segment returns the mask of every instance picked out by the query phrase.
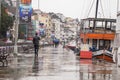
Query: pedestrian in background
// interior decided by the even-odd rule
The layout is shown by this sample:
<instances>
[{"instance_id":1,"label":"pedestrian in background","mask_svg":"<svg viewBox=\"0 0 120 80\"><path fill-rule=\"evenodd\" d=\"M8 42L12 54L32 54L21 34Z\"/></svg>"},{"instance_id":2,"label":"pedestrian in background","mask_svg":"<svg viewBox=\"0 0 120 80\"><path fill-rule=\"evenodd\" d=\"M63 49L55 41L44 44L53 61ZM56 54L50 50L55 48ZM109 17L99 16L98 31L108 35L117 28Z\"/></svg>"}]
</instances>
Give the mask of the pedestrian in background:
<instances>
[{"instance_id":1,"label":"pedestrian in background","mask_svg":"<svg viewBox=\"0 0 120 80\"><path fill-rule=\"evenodd\" d=\"M59 43L59 39L58 39L55 37L53 41L54 46L55 48L58 47Z\"/></svg>"},{"instance_id":2,"label":"pedestrian in background","mask_svg":"<svg viewBox=\"0 0 120 80\"><path fill-rule=\"evenodd\" d=\"M65 43L66 45L65 41L66 43L65 36L63 34L62 40L63 48L65 48Z\"/></svg>"},{"instance_id":3,"label":"pedestrian in background","mask_svg":"<svg viewBox=\"0 0 120 80\"><path fill-rule=\"evenodd\" d=\"M38 33L35 33L35 37L34 35L33 40L34 47L35 55L38 56L39 44L40 36L39 38Z\"/></svg>"}]
</instances>

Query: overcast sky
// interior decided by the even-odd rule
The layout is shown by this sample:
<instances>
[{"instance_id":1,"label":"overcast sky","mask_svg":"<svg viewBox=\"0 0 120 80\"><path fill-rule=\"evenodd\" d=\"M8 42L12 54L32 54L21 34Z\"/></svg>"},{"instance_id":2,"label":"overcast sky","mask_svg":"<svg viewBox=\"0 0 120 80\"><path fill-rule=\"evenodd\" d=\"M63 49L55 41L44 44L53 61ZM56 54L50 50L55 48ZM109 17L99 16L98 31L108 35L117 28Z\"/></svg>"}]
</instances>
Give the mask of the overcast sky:
<instances>
[{"instance_id":1,"label":"overcast sky","mask_svg":"<svg viewBox=\"0 0 120 80\"><path fill-rule=\"evenodd\" d=\"M95 12L96 0L39 0L39 9L45 12L48 12L61 13L65 16L68 17L76 18L80 19L89 17L93 17L95 16ZM111 18L116 18L117 10L117 0L99 0L99 4L98 17ZM32 6L34 9L38 9L38 0L32 0ZM94 2L93 6L91 10L92 11L89 11L92 4L92 2ZM87 13L91 12L90 13L90 14Z\"/></svg>"}]
</instances>

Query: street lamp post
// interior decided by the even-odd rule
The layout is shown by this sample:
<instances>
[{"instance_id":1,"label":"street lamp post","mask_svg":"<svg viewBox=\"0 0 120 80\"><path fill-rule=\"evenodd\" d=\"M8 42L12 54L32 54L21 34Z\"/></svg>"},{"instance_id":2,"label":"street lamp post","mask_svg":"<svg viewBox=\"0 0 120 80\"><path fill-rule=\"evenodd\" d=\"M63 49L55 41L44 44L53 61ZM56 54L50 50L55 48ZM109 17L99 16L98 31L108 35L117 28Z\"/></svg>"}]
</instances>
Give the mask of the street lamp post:
<instances>
[{"instance_id":1,"label":"street lamp post","mask_svg":"<svg viewBox=\"0 0 120 80\"><path fill-rule=\"evenodd\" d=\"M1 0L0 1L0 19L1 17Z\"/></svg>"},{"instance_id":2,"label":"street lamp post","mask_svg":"<svg viewBox=\"0 0 120 80\"><path fill-rule=\"evenodd\" d=\"M1 20L1 0L0 1L0 22ZM0 23L0 29L1 27L1 21Z\"/></svg>"},{"instance_id":3,"label":"street lamp post","mask_svg":"<svg viewBox=\"0 0 120 80\"><path fill-rule=\"evenodd\" d=\"M15 40L14 49L14 53L17 54L18 50L16 49L18 49L17 45L18 37L18 33L19 21L19 0L16 0L16 14L15 27Z\"/></svg>"}]
</instances>

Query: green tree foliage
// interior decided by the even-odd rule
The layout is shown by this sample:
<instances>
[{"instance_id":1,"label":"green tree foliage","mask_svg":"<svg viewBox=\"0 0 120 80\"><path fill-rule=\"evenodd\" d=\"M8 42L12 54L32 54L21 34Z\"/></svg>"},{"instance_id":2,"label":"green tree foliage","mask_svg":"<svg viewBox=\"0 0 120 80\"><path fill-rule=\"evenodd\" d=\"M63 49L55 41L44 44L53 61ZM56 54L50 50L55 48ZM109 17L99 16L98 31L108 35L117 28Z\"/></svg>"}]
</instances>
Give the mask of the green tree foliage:
<instances>
[{"instance_id":1,"label":"green tree foliage","mask_svg":"<svg viewBox=\"0 0 120 80\"><path fill-rule=\"evenodd\" d=\"M6 7L3 6L3 3L1 6L1 22L0 26L1 24L0 29L0 38L5 38L6 36L6 31L7 31L10 26L10 29L13 25L14 18L8 15L5 10L6 10Z\"/></svg>"}]
</instances>

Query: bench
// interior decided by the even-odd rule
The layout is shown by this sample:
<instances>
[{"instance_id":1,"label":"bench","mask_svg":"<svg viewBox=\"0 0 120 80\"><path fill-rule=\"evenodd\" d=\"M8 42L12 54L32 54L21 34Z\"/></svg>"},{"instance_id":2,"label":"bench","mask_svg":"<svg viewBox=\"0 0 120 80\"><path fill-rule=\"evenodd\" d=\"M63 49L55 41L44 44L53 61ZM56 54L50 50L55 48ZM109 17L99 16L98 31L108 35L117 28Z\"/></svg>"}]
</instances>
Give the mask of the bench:
<instances>
[{"instance_id":1,"label":"bench","mask_svg":"<svg viewBox=\"0 0 120 80\"><path fill-rule=\"evenodd\" d=\"M3 48L0 48L0 62L2 62L2 66L8 66L8 62L7 58L9 55L7 52L5 47L1 47Z\"/></svg>"}]
</instances>

